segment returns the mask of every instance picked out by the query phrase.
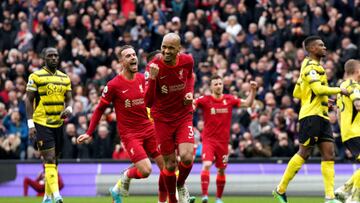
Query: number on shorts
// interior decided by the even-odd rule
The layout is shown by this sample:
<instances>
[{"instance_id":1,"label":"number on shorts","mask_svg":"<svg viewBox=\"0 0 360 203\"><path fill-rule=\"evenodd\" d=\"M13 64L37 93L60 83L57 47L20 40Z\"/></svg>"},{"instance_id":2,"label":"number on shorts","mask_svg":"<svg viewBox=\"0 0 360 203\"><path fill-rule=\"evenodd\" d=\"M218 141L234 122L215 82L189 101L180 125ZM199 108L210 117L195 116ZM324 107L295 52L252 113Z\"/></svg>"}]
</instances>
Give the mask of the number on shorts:
<instances>
[{"instance_id":1,"label":"number on shorts","mask_svg":"<svg viewBox=\"0 0 360 203\"><path fill-rule=\"evenodd\" d=\"M189 134L188 138L190 138L191 139L194 135L193 127L192 126L188 126L189 130Z\"/></svg>"}]
</instances>

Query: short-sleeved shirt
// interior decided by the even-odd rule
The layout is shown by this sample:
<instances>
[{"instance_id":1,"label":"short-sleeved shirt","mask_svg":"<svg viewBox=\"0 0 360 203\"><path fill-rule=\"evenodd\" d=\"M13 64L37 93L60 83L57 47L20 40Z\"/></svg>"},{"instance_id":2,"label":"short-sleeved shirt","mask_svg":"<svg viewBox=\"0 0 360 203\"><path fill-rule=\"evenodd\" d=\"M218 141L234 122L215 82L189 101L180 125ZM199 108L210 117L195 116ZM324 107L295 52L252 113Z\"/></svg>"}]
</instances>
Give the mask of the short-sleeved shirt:
<instances>
[{"instance_id":1,"label":"short-sleeved shirt","mask_svg":"<svg viewBox=\"0 0 360 203\"><path fill-rule=\"evenodd\" d=\"M175 66L170 66L164 63L160 57L155 57L149 64L146 69L145 75L149 75L149 65L153 63L157 64L159 67L159 72L156 81L155 99L151 108L151 115L154 119L154 121L169 122L175 122L186 117L193 112L192 105L184 105L184 101L185 95L189 92L193 92L193 69L194 63L193 59L190 55L184 54L179 54L177 58L177 62Z\"/></svg>"},{"instance_id":2,"label":"short-sleeved shirt","mask_svg":"<svg viewBox=\"0 0 360 203\"><path fill-rule=\"evenodd\" d=\"M352 80L345 80L345 81L341 83L340 87L345 88L351 93L350 96L346 96L339 94L338 93L337 101L337 105L341 113L340 116L340 124L342 140L344 142L352 138L356 137L360 137L360 115L356 109L354 105L354 101L356 100L360 100L360 84Z\"/></svg>"},{"instance_id":3,"label":"short-sleeved shirt","mask_svg":"<svg viewBox=\"0 0 360 203\"><path fill-rule=\"evenodd\" d=\"M204 118L204 128L202 133L202 137L204 142L208 141L212 141L224 143L228 143L230 138L230 129L231 125L232 111L233 107L240 107L241 100L236 98L232 95L224 94L221 98L217 99L210 95L200 97L195 100L195 104L198 108L202 109Z\"/></svg>"},{"instance_id":4,"label":"short-sleeved shirt","mask_svg":"<svg viewBox=\"0 0 360 203\"><path fill-rule=\"evenodd\" d=\"M54 73L50 72L45 66L43 68L31 74L29 77L26 90L31 91L36 93L35 100L35 108L33 116L33 119L35 123L48 127L55 128L60 127L63 123L63 119L59 117L61 113L64 109L65 100L65 96L67 91L71 91L71 82L69 77L64 73L58 70Z\"/></svg>"},{"instance_id":5,"label":"short-sleeved shirt","mask_svg":"<svg viewBox=\"0 0 360 203\"><path fill-rule=\"evenodd\" d=\"M116 115L117 121L117 126L121 136L125 136L137 134L141 135L144 130L148 128L153 128L153 125L148 116L146 108L144 99L145 89L145 80L143 74L137 73L133 80L128 80L122 75L117 76L107 83L102 93L102 101L108 104L113 103Z\"/></svg>"},{"instance_id":6,"label":"short-sleeved shirt","mask_svg":"<svg viewBox=\"0 0 360 203\"><path fill-rule=\"evenodd\" d=\"M305 58L301 66L301 72L300 77L298 81L298 85L300 85L301 93L301 109L299 115L299 120L305 117L316 115L328 119L328 95L317 95L312 91L311 86L312 83L319 82L323 85L328 85L327 77L324 69L320 64L320 63L316 61L309 58Z\"/></svg>"}]
</instances>

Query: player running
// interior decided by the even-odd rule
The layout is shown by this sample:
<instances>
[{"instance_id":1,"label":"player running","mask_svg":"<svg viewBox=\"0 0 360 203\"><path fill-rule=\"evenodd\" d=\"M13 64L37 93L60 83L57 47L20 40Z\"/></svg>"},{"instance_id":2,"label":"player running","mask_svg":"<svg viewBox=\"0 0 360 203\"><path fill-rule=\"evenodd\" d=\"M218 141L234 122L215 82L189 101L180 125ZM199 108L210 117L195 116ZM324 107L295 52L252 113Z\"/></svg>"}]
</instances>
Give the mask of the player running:
<instances>
[{"instance_id":1,"label":"player running","mask_svg":"<svg viewBox=\"0 0 360 203\"><path fill-rule=\"evenodd\" d=\"M174 33L169 33L164 36L161 47L161 54L156 57L148 64L146 74L148 87L145 98L147 106L151 108L151 114L154 120L156 135L160 152L164 156L165 166L164 172L169 198L169 203L177 202L176 194L176 186L178 190L180 203L189 203L189 193L185 185L185 181L191 171L193 163L194 143L194 134L192 125L193 113L192 105L194 84L193 69L194 63L193 58L189 55L180 53L180 37ZM180 163L176 162L176 147L180 158ZM175 174L176 166L178 164L179 174L178 180Z\"/></svg>"},{"instance_id":2,"label":"player running","mask_svg":"<svg viewBox=\"0 0 360 203\"><path fill-rule=\"evenodd\" d=\"M320 65L320 61L326 54L326 47L320 37L316 36L310 36L304 40L304 45L306 50L309 54L302 63L301 68L301 73L293 93L293 96L301 100L301 107L299 115L300 128L299 135L299 141L300 143L299 150L290 160L279 184L273 192L274 197L281 203L287 203L286 190L289 183L300 169L311 154L314 145L317 144L321 152L322 157L321 168L324 183L325 199L325 203L335 203L340 202L335 199L334 190L334 178L335 174L334 165L334 140L328 114L328 96L340 93L345 94L349 93L345 88L333 87L328 87L328 83L324 68Z\"/></svg>"},{"instance_id":3,"label":"player running","mask_svg":"<svg viewBox=\"0 0 360 203\"><path fill-rule=\"evenodd\" d=\"M355 160L359 163L360 161L360 128L359 124L360 120L360 116L358 113L360 110L360 87L359 83L360 79L360 60L349 59L345 64L345 81L341 83L340 87L345 88L351 93L349 97L347 96L338 95L337 103L338 109L338 118L340 125L342 140L347 149L351 152ZM335 191L336 197L343 202L350 203L360 203L360 169L358 169L349 180L342 186Z\"/></svg>"},{"instance_id":4,"label":"player running","mask_svg":"<svg viewBox=\"0 0 360 203\"><path fill-rule=\"evenodd\" d=\"M123 68L122 72L110 81L104 88L100 102L96 108L91 119L89 128L85 134L81 135L77 138L77 143L82 143L90 138L99 122L101 116L110 103L113 103L117 119L117 125L119 133L127 151L128 151L130 158L134 165L122 173L120 178L113 188L109 189L115 203L121 203L121 196L128 196L129 192L130 180L146 178L151 174L151 163L147 155L153 158L161 170L164 166L163 159L157 149L155 134L153 123L149 120L146 109L144 100L145 90L145 80L143 75L138 73L138 61L134 47L125 44L118 53L119 60ZM167 195L163 178L163 174L160 174L159 181L159 202L166 202Z\"/></svg>"},{"instance_id":5,"label":"player running","mask_svg":"<svg viewBox=\"0 0 360 203\"><path fill-rule=\"evenodd\" d=\"M216 181L217 188L216 199L216 203L223 203L221 199L226 181L225 170L227 166L228 156L228 145L230 138L230 133L232 113L233 107L250 107L254 100L256 94L257 82L250 82L251 90L246 100L239 99L229 94L223 94L223 80L220 76L216 75L210 78L210 87L212 94L207 96L202 96L195 100L195 108L201 108L204 116L204 129L202 135L202 141L203 145L202 152L202 157L203 165L201 174L202 202L204 203L208 203L208 190L210 179L210 173L209 171L214 160L215 160L215 165L218 169Z\"/></svg>"}]
</instances>

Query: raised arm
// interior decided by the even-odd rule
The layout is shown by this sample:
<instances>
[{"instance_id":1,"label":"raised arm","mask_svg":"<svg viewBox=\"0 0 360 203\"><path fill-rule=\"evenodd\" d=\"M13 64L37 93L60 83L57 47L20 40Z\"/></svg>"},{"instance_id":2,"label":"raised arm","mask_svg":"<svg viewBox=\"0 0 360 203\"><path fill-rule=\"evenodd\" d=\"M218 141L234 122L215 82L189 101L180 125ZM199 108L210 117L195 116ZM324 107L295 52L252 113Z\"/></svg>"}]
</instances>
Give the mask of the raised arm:
<instances>
[{"instance_id":1,"label":"raised arm","mask_svg":"<svg viewBox=\"0 0 360 203\"><path fill-rule=\"evenodd\" d=\"M245 107L250 107L252 105L256 95L257 87L257 82L253 81L251 81L250 84L251 89L249 94L247 98L245 99L247 100L241 100L240 107L247 108Z\"/></svg>"},{"instance_id":2,"label":"raised arm","mask_svg":"<svg viewBox=\"0 0 360 203\"><path fill-rule=\"evenodd\" d=\"M145 102L147 107L151 108L153 104L155 99L156 89L156 80L159 70L158 64L152 63L150 64L149 64L147 68L148 76L146 76L145 81L146 90L145 95Z\"/></svg>"}]
</instances>

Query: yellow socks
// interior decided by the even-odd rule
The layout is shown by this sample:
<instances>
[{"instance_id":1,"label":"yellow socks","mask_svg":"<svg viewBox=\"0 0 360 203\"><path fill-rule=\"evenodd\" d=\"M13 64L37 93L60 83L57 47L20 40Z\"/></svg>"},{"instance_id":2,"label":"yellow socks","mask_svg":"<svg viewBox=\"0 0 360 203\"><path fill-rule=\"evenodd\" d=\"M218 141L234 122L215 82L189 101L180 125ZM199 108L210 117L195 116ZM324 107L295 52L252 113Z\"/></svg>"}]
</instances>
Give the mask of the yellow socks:
<instances>
[{"instance_id":1,"label":"yellow socks","mask_svg":"<svg viewBox=\"0 0 360 203\"><path fill-rule=\"evenodd\" d=\"M325 197L329 199L333 199L335 197L334 192L334 182L335 174L334 165L334 161L322 161L321 164L321 170L323 178L325 193Z\"/></svg>"},{"instance_id":2,"label":"yellow socks","mask_svg":"<svg viewBox=\"0 0 360 203\"><path fill-rule=\"evenodd\" d=\"M278 185L277 189L280 194L281 194L285 193L289 183L293 178L296 174L301 168L305 161L300 155L296 154L290 159L290 160L284 173L279 185Z\"/></svg>"},{"instance_id":3,"label":"yellow socks","mask_svg":"<svg viewBox=\"0 0 360 203\"><path fill-rule=\"evenodd\" d=\"M45 164L45 175L46 183L48 186L48 191L52 194L59 194L58 181L58 176L57 169L55 164ZM45 188L46 190L46 187Z\"/></svg>"}]
</instances>

